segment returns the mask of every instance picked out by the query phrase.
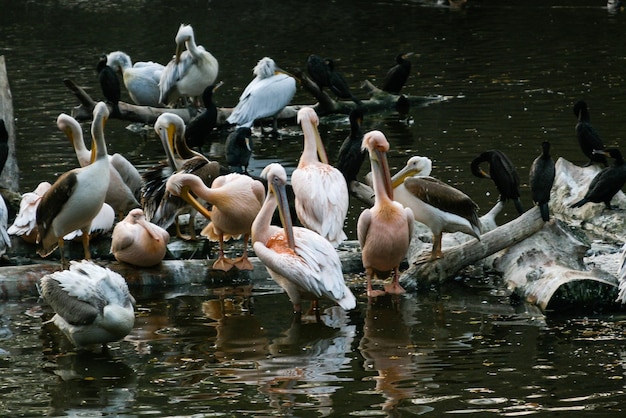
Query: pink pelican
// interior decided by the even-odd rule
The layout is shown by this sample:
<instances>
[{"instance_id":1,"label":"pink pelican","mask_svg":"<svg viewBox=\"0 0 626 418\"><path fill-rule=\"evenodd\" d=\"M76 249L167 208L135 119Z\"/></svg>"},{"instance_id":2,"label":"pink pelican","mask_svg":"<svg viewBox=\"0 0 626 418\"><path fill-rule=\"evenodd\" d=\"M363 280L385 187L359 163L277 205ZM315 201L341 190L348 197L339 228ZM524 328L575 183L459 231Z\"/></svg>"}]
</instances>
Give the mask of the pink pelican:
<instances>
[{"instance_id":1,"label":"pink pelican","mask_svg":"<svg viewBox=\"0 0 626 418\"><path fill-rule=\"evenodd\" d=\"M147 221L142 209L132 209L123 220L117 223L112 233L111 248L111 252L118 261L141 267L148 267L153 266L161 262L165 255L170 236L166 230L158 226Z\"/></svg>"}]
</instances>

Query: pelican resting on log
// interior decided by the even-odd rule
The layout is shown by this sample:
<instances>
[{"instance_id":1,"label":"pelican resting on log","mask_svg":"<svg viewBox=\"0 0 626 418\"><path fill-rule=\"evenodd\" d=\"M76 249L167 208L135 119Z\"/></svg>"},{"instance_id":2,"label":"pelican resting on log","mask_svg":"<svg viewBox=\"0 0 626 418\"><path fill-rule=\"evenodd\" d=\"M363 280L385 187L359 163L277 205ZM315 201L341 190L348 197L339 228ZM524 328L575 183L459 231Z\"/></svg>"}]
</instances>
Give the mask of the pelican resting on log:
<instances>
[{"instance_id":1,"label":"pelican resting on log","mask_svg":"<svg viewBox=\"0 0 626 418\"><path fill-rule=\"evenodd\" d=\"M166 105L172 105L182 96L196 98L201 96L206 87L214 84L218 76L219 66L217 59L202 46L196 44L193 29L190 25L181 24L175 38L176 46L175 56L165 67L161 75L159 84L160 92L160 102ZM182 50L185 45L186 51Z\"/></svg>"},{"instance_id":2,"label":"pelican resting on log","mask_svg":"<svg viewBox=\"0 0 626 418\"><path fill-rule=\"evenodd\" d=\"M234 266L241 270L253 270L253 267L247 256L247 249L252 224L260 209L264 199L265 189L262 183L246 175L235 173L217 177L210 188L205 185L200 178L192 174L176 173L167 180L166 188L172 195L180 197L211 221L203 231L202 235L208 236L210 240L219 241L219 255L212 268L228 271ZM244 238L243 256L234 260L227 259L224 254L224 241L232 238L239 238L242 234ZM212 205L210 213L190 192Z\"/></svg>"},{"instance_id":3,"label":"pelican resting on log","mask_svg":"<svg viewBox=\"0 0 626 418\"><path fill-rule=\"evenodd\" d=\"M309 107L304 107L298 111L298 121L302 127L304 138L304 148L297 167L292 173L291 182L295 197L296 212L302 225L318 233L324 237L336 247L347 238L343 228L349 205L349 195L347 186L342 173L337 169L329 164L325 149L317 128L319 119L315 111Z\"/></svg>"},{"instance_id":4,"label":"pelican resting on log","mask_svg":"<svg viewBox=\"0 0 626 418\"><path fill-rule=\"evenodd\" d=\"M399 283L399 265L406 256L410 243L413 230L414 216L412 210L404 207L399 203L394 201L394 195L386 156L390 145L381 131L372 131L365 134L363 141L363 148L368 150L370 158L375 202L371 208L363 210L357 221L357 235L361 247L363 264L367 278L367 297L376 297L386 293L397 294L405 293ZM371 282L374 275L378 275L392 271L392 283L385 286L385 291L373 290Z\"/></svg>"},{"instance_id":5,"label":"pelican resting on log","mask_svg":"<svg viewBox=\"0 0 626 418\"><path fill-rule=\"evenodd\" d=\"M111 252L117 261L123 262L140 267L150 267L159 264L163 259L166 253L170 235L166 230L146 220L142 209L132 209L124 219L116 224L112 234L111 243Z\"/></svg>"},{"instance_id":6,"label":"pelican resting on log","mask_svg":"<svg viewBox=\"0 0 626 418\"><path fill-rule=\"evenodd\" d=\"M68 270L59 271L42 277L39 283L39 289L42 297L51 307L56 314L49 320L58 327L77 348L87 348L95 344L101 345L105 349L107 343L120 340L130 333L134 325L134 307L135 301L129 290L125 279L120 275L108 269L99 266L90 261L84 260L80 262L72 261Z\"/></svg>"},{"instance_id":7,"label":"pelican resting on log","mask_svg":"<svg viewBox=\"0 0 626 418\"><path fill-rule=\"evenodd\" d=\"M287 181L286 172L280 164L272 163L265 167L261 176L267 179L268 191L261 209L252 225L252 240L255 253L266 267L270 275L286 292L293 305L294 313L302 314L301 299L312 299L312 308L317 310L318 299L325 297L336 303L344 309L349 310L356 307L356 299L345 283L338 254L332 245L324 238L317 233L306 228L293 227L285 189ZM271 224L272 215L278 206L283 228Z\"/></svg>"},{"instance_id":8,"label":"pelican resting on log","mask_svg":"<svg viewBox=\"0 0 626 418\"><path fill-rule=\"evenodd\" d=\"M63 238L67 233L81 228L84 253L84 258L89 259L91 256L89 246L89 231L92 220L99 212L105 200L110 177L110 165L107 152L103 129L109 114L108 108L104 102L98 102L93 110L92 135L92 152L94 156L94 162L85 167L73 169L61 175L48 191L43 196L37 208L36 214L38 233L38 252L40 256L45 257L59 247L61 254L61 262L66 265L63 247Z\"/></svg>"},{"instance_id":9,"label":"pelican resting on log","mask_svg":"<svg viewBox=\"0 0 626 418\"><path fill-rule=\"evenodd\" d=\"M132 101L137 105L144 106L160 107L161 105L159 100L160 96L159 84L161 76L166 66L152 61L144 62L137 62L133 64L129 55L121 51L114 51L107 54L107 65L122 75L122 79Z\"/></svg>"},{"instance_id":10,"label":"pelican resting on log","mask_svg":"<svg viewBox=\"0 0 626 418\"><path fill-rule=\"evenodd\" d=\"M469 196L457 189L429 175L432 167L432 161L425 157L415 156L410 158L405 167L392 178L392 183L394 200L411 209L416 221L423 223L433 232L433 246L430 258L432 260L444 257L441 249L443 232L462 232L480 240L481 224L478 214L478 206Z\"/></svg>"}]
</instances>

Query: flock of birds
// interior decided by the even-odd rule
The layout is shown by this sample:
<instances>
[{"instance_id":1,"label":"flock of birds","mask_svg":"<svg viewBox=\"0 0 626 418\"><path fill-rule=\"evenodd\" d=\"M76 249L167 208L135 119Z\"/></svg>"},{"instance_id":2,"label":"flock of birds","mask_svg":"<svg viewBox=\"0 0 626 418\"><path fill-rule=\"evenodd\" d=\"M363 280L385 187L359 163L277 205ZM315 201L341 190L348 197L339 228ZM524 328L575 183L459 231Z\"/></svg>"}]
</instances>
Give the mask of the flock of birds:
<instances>
[{"instance_id":1,"label":"flock of birds","mask_svg":"<svg viewBox=\"0 0 626 418\"><path fill-rule=\"evenodd\" d=\"M335 165L331 165L318 130L319 117L311 107L302 107L296 116L303 133L303 151L290 180L280 163L268 164L257 179L244 172L230 172L189 147L188 131L195 129L173 113L164 112L153 125L161 141L167 160L141 175L123 156L106 152L105 126L110 114L107 104L99 101L93 109L91 150L85 146L80 124L67 114L58 115L57 125L73 145L80 166L63 174L52 185L43 182L34 192L24 194L17 217L7 232L36 243L38 252L43 258L59 247L64 270L41 278L40 293L56 312L52 320L77 347L105 343L122 338L132 329L134 301L122 276L91 262L89 243L99 216L118 220L112 232L111 252L118 261L142 267L154 266L163 260L170 235L167 229L175 224L177 236L186 239L195 237L193 220L187 237L180 230L177 219L181 213L200 214L210 221L201 234L219 243L219 255L212 268L225 271L254 269L248 257L248 242L273 279L286 291L296 314L302 314L302 300L311 300L313 310L321 298L327 298L348 311L356 307L356 297L346 285L336 249L347 237L343 230L349 204L349 183L356 180L361 166L369 155L374 204L358 215L357 234L367 281L367 297L404 293L399 281L399 267L409 248L415 220L428 226L433 234L432 252L424 260L442 259L442 233L462 232L480 240L481 226L475 202L463 192L431 176L432 161L426 157L412 156L404 168L392 177L387 160L390 145L382 131L362 132L363 103L352 95L331 61L311 55L307 61L309 74L320 88L328 88L339 98L354 101L357 105L350 115L351 132L342 145ZM195 42L192 27L182 24L176 37L176 56L165 66L154 63L132 64L127 55L118 51L102 58L98 66L100 80L106 79L107 68L120 73L133 101L144 106L174 105L181 97L210 102L218 72L218 60ZM255 79L246 87L228 120L234 127L231 141L242 142L240 132L249 132L256 119L275 116L291 101L296 89L296 78L278 68L270 58L262 58L254 69ZM578 120L576 130L582 151L590 158L589 163L607 166L592 180L585 197L571 206L579 207L589 202L604 203L609 209L611 198L626 183L626 167L618 148L605 149L597 132L592 128L586 103L580 102L573 108ZM473 175L493 180L502 201L512 200L519 213L524 212L520 200L519 177L512 162L499 150L489 150L476 157L470 165ZM550 220L548 204L555 173L549 142L543 142L541 154L533 161L529 175L533 201L539 206L544 221ZM409 54L399 54L383 89L398 95L410 72ZM67 263L62 247L69 233L81 236L85 261ZM242 237L245 246L240 257L233 259L225 257L224 241ZM384 279L390 275L392 280L381 289L373 289L374 277ZM301 226L295 226L289 201ZM104 81L103 91L110 102L119 96L106 94ZM116 103L110 103L113 113L121 111ZM281 225L272 220L277 210ZM608 167L607 155L615 161ZM249 149L244 140L238 147ZM488 174L480 167L489 164Z\"/></svg>"}]
</instances>

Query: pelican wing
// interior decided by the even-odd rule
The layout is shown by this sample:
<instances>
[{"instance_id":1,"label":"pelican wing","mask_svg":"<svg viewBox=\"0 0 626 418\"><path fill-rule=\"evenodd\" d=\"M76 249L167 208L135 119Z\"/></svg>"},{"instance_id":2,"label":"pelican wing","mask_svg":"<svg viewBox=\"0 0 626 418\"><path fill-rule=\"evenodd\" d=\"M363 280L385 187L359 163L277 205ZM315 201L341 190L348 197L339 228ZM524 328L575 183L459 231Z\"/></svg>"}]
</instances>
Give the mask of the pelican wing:
<instances>
[{"instance_id":1,"label":"pelican wing","mask_svg":"<svg viewBox=\"0 0 626 418\"><path fill-rule=\"evenodd\" d=\"M51 227L52 222L61 211L63 207L67 202L72 194L77 184L77 174L75 170L70 170L59 177L54 186L47 191L43 196L37 208L36 214L37 224L41 234L46 231Z\"/></svg>"},{"instance_id":2,"label":"pelican wing","mask_svg":"<svg viewBox=\"0 0 626 418\"><path fill-rule=\"evenodd\" d=\"M85 325L93 323L99 313L99 308L93 305L90 301L97 297L97 290L92 281L77 273L69 270L65 270L42 277L40 281L40 291L43 298L59 316L63 317L67 322L73 325Z\"/></svg>"},{"instance_id":3,"label":"pelican wing","mask_svg":"<svg viewBox=\"0 0 626 418\"><path fill-rule=\"evenodd\" d=\"M473 223L472 219L477 218L478 205L464 193L457 189L437 179L427 176L421 177L410 177L405 180L404 184L407 190L422 201L446 212L452 213L467 219Z\"/></svg>"}]
</instances>

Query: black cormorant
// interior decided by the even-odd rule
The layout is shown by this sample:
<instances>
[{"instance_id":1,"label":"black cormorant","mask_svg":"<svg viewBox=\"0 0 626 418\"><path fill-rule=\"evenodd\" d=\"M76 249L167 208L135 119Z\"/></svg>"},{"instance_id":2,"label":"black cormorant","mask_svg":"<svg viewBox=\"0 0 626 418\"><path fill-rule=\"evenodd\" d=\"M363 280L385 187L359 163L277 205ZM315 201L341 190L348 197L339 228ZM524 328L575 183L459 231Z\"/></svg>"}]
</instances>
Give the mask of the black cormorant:
<instances>
[{"instance_id":1,"label":"black cormorant","mask_svg":"<svg viewBox=\"0 0 626 418\"><path fill-rule=\"evenodd\" d=\"M330 59L327 58L325 61L328 67L329 71L329 88L338 98L346 100L351 100L355 102L358 107L362 105L361 101L353 95L349 87L347 82L341 73L335 71L334 66L334 62Z\"/></svg>"},{"instance_id":2,"label":"black cormorant","mask_svg":"<svg viewBox=\"0 0 626 418\"><path fill-rule=\"evenodd\" d=\"M398 95L408 79L411 69L411 62L406 59L413 54L409 52L409 53L398 54L396 57L396 65L390 68L386 76L382 89L387 92Z\"/></svg>"},{"instance_id":3,"label":"black cormorant","mask_svg":"<svg viewBox=\"0 0 626 418\"><path fill-rule=\"evenodd\" d=\"M502 152L498 150L489 150L482 153L471 162L471 171L476 177L483 178L491 178L493 181L500 195L498 200L505 202L509 199L513 201L519 214L524 212L521 204L519 188L519 178L514 166L507 156ZM482 170L479 165L484 162L489 163L489 174Z\"/></svg>"},{"instance_id":4,"label":"black cormorant","mask_svg":"<svg viewBox=\"0 0 626 418\"><path fill-rule=\"evenodd\" d=\"M578 208L589 202L596 203L604 203L607 209L613 209L610 203L615 194L623 187L626 182L626 165L619 149L615 148L611 148L603 151L596 151L594 152L601 153L614 159L614 164L605 168L596 175L592 180L584 197L570 206L572 208Z\"/></svg>"},{"instance_id":5,"label":"black cormorant","mask_svg":"<svg viewBox=\"0 0 626 418\"><path fill-rule=\"evenodd\" d=\"M362 145L363 133L361 127L364 114L364 109L360 107L356 107L349 115L350 125L350 132L349 136L345 138L339 150L336 166L343 174L347 184L356 179L366 155L366 151L362 149Z\"/></svg>"},{"instance_id":6,"label":"black cormorant","mask_svg":"<svg viewBox=\"0 0 626 418\"><path fill-rule=\"evenodd\" d=\"M539 206L542 218L546 222L550 220L548 201L549 203L551 189L555 178L555 164L550 155L550 143L547 141L542 141L542 153L532 163L529 174L529 182L533 201Z\"/></svg>"},{"instance_id":7,"label":"black cormorant","mask_svg":"<svg viewBox=\"0 0 626 418\"><path fill-rule=\"evenodd\" d=\"M202 95L203 103L205 107L205 111L197 115L186 125L185 134L185 139L188 146L200 149L204 145L210 142L210 135L216 125L217 119L217 108L212 100L212 96L215 91L222 83L220 83L206 87Z\"/></svg>"},{"instance_id":8,"label":"black cormorant","mask_svg":"<svg viewBox=\"0 0 626 418\"><path fill-rule=\"evenodd\" d=\"M121 97L121 88L119 80L114 69L107 65L107 54L102 54L96 68L100 85L104 96L108 103L112 105L113 110L112 115L119 116L120 114L118 103Z\"/></svg>"},{"instance_id":9,"label":"black cormorant","mask_svg":"<svg viewBox=\"0 0 626 418\"><path fill-rule=\"evenodd\" d=\"M234 131L229 134L226 141L226 158L228 166L234 171L240 173L247 173L247 169L253 148L253 144L251 134L251 128L247 127L237 127Z\"/></svg>"},{"instance_id":10,"label":"black cormorant","mask_svg":"<svg viewBox=\"0 0 626 418\"><path fill-rule=\"evenodd\" d=\"M582 101L578 101L574 106L573 111L578 120L575 128L578 142L583 153L589 158L589 162L584 166L588 166L595 162L603 163L606 167L608 163L605 155L602 153L594 153L595 150L604 150L604 145L602 140L598 133L591 124L590 120L590 116L586 102Z\"/></svg>"}]
</instances>

